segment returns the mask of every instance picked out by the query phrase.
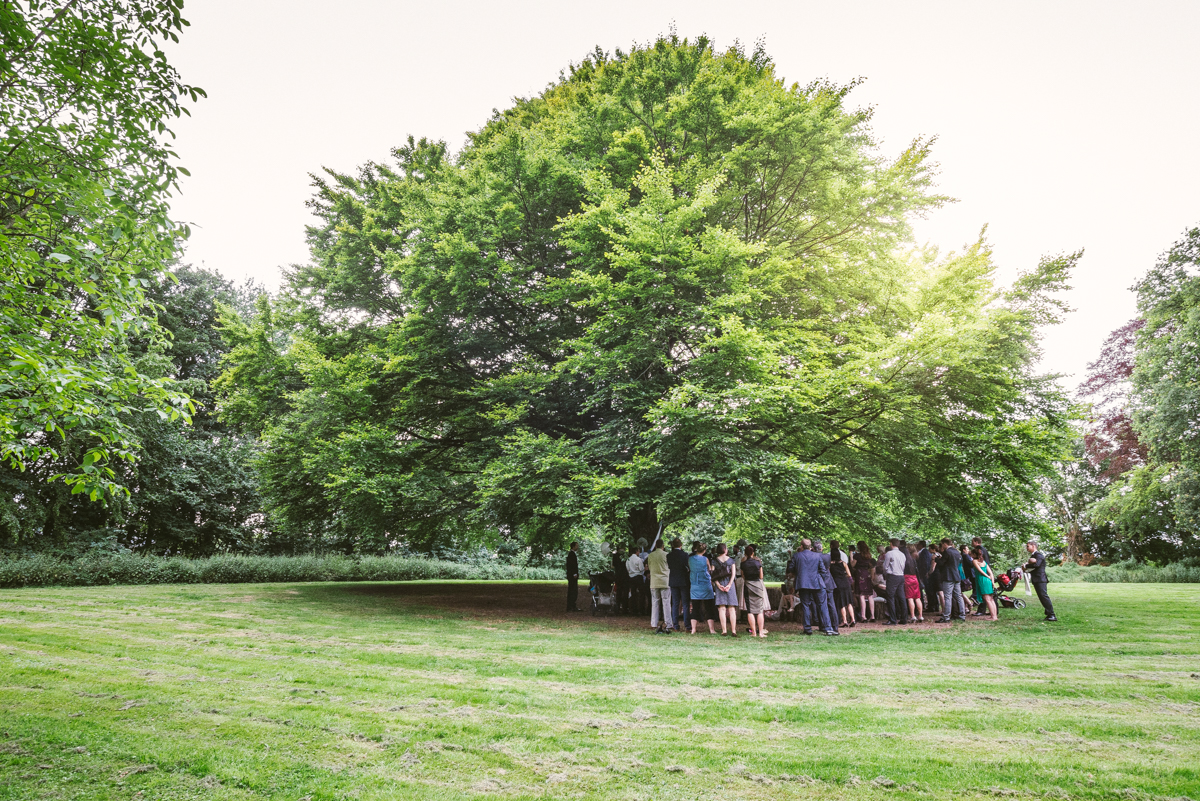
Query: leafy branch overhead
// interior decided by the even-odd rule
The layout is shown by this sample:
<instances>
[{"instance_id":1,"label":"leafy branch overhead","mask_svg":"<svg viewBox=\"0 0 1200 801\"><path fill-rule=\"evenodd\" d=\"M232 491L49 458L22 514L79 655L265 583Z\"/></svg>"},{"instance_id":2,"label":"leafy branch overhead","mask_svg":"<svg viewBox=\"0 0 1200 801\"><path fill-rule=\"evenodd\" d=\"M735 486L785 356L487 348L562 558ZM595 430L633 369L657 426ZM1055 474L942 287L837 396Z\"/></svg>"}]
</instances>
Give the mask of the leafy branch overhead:
<instances>
[{"instance_id":1,"label":"leafy branch overhead","mask_svg":"<svg viewBox=\"0 0 1200 801\"><path fill-rule=\"evenodd\" d=\"M187 396L165 381L140 372L126 350L131 335L164 341L145 290L166 268L187 231L168 217L168 196L183 168L176 165L168 122L186 112L183 99L197 100L204 92L182 83L159 46L188 24L180 17L181 1L79 0L55 2L0 3L0 360L0 458L21 470L57 460L69 431L87 436L89 443L59 477L95 500L122 491L112 465L114 460L136 461L139 444L126 423L131 412L149 411L170 419L189 416L193 409Z\"/></svg>"}]
</instances>

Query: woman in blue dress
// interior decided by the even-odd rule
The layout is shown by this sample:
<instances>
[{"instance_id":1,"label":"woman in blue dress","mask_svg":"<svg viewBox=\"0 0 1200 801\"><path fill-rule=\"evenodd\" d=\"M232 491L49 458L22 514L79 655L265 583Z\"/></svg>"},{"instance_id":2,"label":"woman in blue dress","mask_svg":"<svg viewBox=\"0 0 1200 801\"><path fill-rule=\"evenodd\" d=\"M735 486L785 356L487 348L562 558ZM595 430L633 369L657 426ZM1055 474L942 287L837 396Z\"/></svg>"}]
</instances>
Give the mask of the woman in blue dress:
<instances>
[{"instance_id":1,"label":"woman in blue dress","mask_svg":"<svg viewBox=\"0 0 1200 801\"><path fill-rule=\"evenodd\" d=\"M693 543L692 553L688 561L690 584L691 614L691 634L695 634L698 620L706 620L710 634L715 634L714 621L716 617L714 601L715 597L711 577L711 566L705 554L707 546L698 541Z\"/></svg>"}]
</instances>

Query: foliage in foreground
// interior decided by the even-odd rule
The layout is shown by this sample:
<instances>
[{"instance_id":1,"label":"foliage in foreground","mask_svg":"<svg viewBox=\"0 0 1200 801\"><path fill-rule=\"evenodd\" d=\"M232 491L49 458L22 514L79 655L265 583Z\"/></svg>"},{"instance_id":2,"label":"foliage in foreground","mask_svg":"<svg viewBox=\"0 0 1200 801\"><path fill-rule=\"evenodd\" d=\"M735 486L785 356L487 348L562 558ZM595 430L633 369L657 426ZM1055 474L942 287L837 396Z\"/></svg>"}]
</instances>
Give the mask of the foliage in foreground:
<instances>
[{"instance_id":1,"label":"foliage in foreground","mask_svg":"<svg viewBox=\"0 0 1200 801\"><path fill-rule=\"evenodd\" d=\"M316 556L268 556L222 555L205 558L167 557L133 554L93 556L70 560L47 555L36 555L10 560L0 560L0 587L127 585L190 583L237 583L347 581L478 580L547 580L564 578L562 568L531 567L493 562L462 563L408 556L366 557L352 558L338 555Z\"/></svg>"},{"instance_id":2,"label":"foliage in foreground","mask_svg":"<svg viewBox=\"0 0 1200 801\"><path fill-rule=\"evenodd\" d=\"M717 506L730 522L786 531L817 530L846 539L893 530L1026 534L1038 526L1039 482L1061 450L1069 410L1053 381L1036 374L1037 329L1059 319L1053 293L1064 287L1077 255L1045 260L1003 291L984 240L952 256L909 252L909 219L939 206L928 140L886 159L871 140L868 113L847 107L848 86L785 84L766 55L670 37L625 53L591 55L546 91L494 116L458 155L425 139L394 150L395 165L367 164L357 176L332 173L316 182L310 263L289 274L282 304L263 308L253 325L232 319L222 414L265 442L260 469L265 504L282 537L303 550L328 547L367 553L430 538L507 531L543 547L561 543L580 525L651 540L660 528Z\"/></svg>"},{"instance_id":3,"label":"foliage in foreground","mask_svg":"<svg viewBox=\"0 0 1200 801\"><path fill-rule=\"evenodd\" d=\"M115 461L136 462L140 444L127 419L134 410L173 420L190 412L188 398L169 381L142 370L128 352L128 337L134 333L162 346L164 338L144 289L165 271L186 231L169 220L168 197L182 169L174 165L167 123L186 111L182 103L203 93L183 83L160 48L188 24L180 17L181 0L78 0L67 2L0 3L0 459L17 468L37 470L66 459L57 476L94 500L116 495L124 489L112 467ZM71 433L84 442L79 448L61 447Z\"/></svg>"}]
</instances>

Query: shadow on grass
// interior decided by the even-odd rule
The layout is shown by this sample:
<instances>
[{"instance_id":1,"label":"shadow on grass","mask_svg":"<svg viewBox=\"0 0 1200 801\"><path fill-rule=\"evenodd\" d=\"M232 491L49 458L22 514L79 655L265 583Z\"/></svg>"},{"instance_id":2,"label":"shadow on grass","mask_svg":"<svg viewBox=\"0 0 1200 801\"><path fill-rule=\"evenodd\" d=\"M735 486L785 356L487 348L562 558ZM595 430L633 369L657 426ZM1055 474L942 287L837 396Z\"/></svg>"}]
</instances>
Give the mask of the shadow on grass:
<instances>
[{"instance_id":1,"label":"shadow on grass","mask_svg":"<svg viewBox=\"0 0 1200 801\"><path fill-rule=\"evenodd\" d=\"M340 613L372 615L387 614L417 614L428 617L488 621L518 621L563 627L608 628L630 629L648 627L648 616L595 616L591 614L586 585L580 586L579 603L584 612L566 612L566 584L555 582L492 582L381 582L310 585L292 585L289 590L298 594L290 597L303 601L337 607Z\"/></svg>"}]
</instances>

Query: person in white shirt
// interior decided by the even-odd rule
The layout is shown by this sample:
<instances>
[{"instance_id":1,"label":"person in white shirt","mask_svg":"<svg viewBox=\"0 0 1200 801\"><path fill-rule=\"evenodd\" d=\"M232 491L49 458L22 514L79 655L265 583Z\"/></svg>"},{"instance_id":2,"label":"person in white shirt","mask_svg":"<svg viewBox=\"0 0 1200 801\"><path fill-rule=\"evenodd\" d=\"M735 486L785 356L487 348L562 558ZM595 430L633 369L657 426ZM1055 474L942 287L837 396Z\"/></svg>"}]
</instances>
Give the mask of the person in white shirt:
<instances>
[{"instance_id":1,"label":"person in white shirt","mask_svg":"<svg viewBox=\"0 0 1200 801\"><path fill-rule=\"evenodd\" d=\"M636 615L644 614L646 610L646 585L644 576L645 564L641 547L636 547L626 562L626 568L628 575L628 580L630 604L630 611Z\"/></svg>"},{"instance_id":2,"label":"person in white shirt","mask_svg":"<svg viewBox=\"0 0 1200 801\"><path fill-rule=\"evenodd\" d=\"M883 625L907 624L907 603L904 591L904 571L906 559L904 554L900 549L900 541L896 539L891 539L887 550L882 559L882 571L886 584L886 596L889 619Z\"/></svg>"}]
</instances>

